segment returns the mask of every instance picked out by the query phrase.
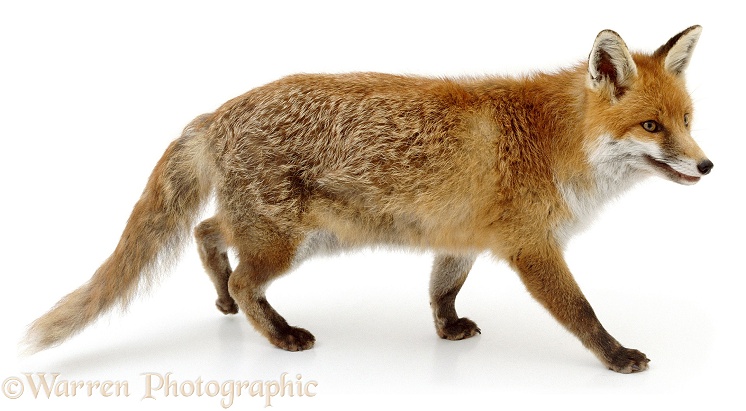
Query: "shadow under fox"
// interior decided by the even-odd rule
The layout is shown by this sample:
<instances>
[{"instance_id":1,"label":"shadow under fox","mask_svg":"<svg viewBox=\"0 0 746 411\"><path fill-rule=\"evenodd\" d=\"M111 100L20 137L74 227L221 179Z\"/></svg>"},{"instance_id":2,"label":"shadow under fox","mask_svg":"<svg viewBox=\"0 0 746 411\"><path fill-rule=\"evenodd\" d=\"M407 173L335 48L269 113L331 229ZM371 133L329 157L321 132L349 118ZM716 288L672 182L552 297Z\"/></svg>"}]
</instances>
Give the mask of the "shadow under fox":
<instances>
[{"instance_id":1,"label":"shadow under fox","mask_svg":"<svg viewBox=\"0 0 746 411\"><path fill-rule=\"evenodd\" d=\"M562 254L565 243L607 201L647 175L658 175L682 184L694 184L713 167L689 134L693 108L682 77L702 28L696 25L676 35L652 54L632 53L614 31L604 30L596 38L588 62L562 71L512 78L441 79L368 73L336 75L294 75L255 89L194 120L170 146L156 166L114 252L85 284L70 294L30 326L26 340L32 353L63 342L115 305L126 305L164 260L172 258L194 229L200 257L218 292L217 309L228 315L242 310L254 327L276 346L291 351L310 349L316 340L307 330L289 325L264 297L270 282L315 255L374 244L381 244L436 251L430 286L431 306L438 336L456 341L481 333L474 321L457 316L454 301L478 254L486 251L509 262L533 296L611 370L626 373L646 370L649 359L641 352L623 347L604 329L570 273ZM193 227L203 204L214 194L217 214ZM229 248L235 250L240 264L233 270L226 255Z\"/></svg>"}]
</instances>

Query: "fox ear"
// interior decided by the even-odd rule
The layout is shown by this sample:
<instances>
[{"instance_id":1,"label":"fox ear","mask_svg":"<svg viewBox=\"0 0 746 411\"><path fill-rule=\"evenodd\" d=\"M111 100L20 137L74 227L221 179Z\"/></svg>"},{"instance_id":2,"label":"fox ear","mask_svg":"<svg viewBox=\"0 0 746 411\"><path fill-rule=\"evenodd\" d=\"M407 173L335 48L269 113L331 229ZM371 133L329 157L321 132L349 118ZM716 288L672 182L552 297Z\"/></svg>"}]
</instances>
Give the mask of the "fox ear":
<instances>
[{"instance_id":1,"label":"fox ear","mask_svg":"<svg viewBox=\"0 0 746 411\"><path fill-rule=\"evenodd\" d=\"M682 74L690 62L691 56L700 36L702 30L701 26L695 25L685 30L673 37L665 44L655 51L654 56L657 58L664 58L663 62L665 69L676 75Z\"/></svg>"},{"instance_id":2,"label":"fox ear","mask_svg":"<svg viewBox=\"0 0 746 411\"><path fill-rule=\"evenodd\" d=\"M589 57L588 68L591 88L599 90L609 90L612 101L621 97L637 75L637 67L625 43L617 33L611 30L605 30L600 32L596 38Z\"/></svg>"}]
</instances>

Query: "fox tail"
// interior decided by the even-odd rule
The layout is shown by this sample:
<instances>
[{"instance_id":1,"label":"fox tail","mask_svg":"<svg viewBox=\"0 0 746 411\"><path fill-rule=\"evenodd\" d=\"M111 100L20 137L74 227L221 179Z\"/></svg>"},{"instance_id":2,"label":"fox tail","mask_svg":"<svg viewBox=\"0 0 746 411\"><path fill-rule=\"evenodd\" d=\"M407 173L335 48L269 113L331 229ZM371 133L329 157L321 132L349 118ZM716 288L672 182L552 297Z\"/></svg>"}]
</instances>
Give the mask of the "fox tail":
<instances>
[{"instance_id":1,"label":"fox tail","mask_svg":"<svg viewBox=\"0 0 746 411\"><path fill-rule=\"evenodd\" d=\"M179 138L172 142L156 165L140 198L134 207L118 244L111 256L99 267L88 282L64 297L49 311L30 325L23 343L25 353L32 354L59 344L82 330L102 315L117 306L125 308L140 288L151 284L157 272L175 259L190 234L194 221L212 190L212 173L209 164L205 132L212 119L208 114L199 117L190 123Z\"/></svg>"}]
</instances>

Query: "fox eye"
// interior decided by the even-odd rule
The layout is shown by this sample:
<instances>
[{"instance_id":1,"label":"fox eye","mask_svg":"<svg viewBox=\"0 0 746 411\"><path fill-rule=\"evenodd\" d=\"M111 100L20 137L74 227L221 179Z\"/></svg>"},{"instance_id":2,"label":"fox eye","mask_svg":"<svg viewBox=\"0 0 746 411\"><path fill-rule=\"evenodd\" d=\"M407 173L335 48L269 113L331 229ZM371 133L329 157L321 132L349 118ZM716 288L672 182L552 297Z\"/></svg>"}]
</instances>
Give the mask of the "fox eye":
<instances>
[{"instance_id":1,"label":"fox eye","mask_svg":"<svg viewBox=\"0 0 746 411\"><path fill-rule=\"evenodd\" d=\"M661 131L662 127L659 123L653 120L649 120L642 123L641 124L642 127L647 131L653 133Z\"/></svg>"},{"instance_id":2,"label":"fox eye","mask_svg":"<svg viewBox=\"0 0 746 411\"><path fill-rule=\"evenodd\" d=\"M690 122L690 116L688 113L684 115L684 123L686 127L688 127Z\"/></svg>"}]
</instances>

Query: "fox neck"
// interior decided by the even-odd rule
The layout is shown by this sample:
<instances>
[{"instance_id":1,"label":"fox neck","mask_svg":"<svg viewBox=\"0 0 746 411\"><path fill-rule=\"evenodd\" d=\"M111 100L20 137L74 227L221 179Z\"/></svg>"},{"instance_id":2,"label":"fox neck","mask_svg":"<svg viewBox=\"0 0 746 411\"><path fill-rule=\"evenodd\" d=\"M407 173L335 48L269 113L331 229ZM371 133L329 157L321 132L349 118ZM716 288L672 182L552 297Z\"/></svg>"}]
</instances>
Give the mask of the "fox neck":
<instances>
[{"instance_id":1,"label":"fox neck","mask_svg":"<svg viewBox=\"0 0 746 411\"><path fill-rule=\"evenodd\" d=\"M561 180L555 179L556 184L569 212L568 219L560 223L555 231L558 241L564 246L573 235L585 229L606 203L620 195L644 178L647 174L631 166L627 163L619 160L626 155L624 144L614 140L611 135L602 135L588 140L583 148L586 164L586 171L577 175L573 178Z\"/></svg>"}]
</instances>

